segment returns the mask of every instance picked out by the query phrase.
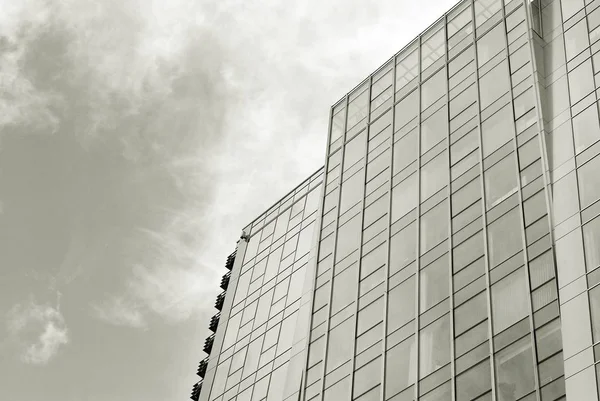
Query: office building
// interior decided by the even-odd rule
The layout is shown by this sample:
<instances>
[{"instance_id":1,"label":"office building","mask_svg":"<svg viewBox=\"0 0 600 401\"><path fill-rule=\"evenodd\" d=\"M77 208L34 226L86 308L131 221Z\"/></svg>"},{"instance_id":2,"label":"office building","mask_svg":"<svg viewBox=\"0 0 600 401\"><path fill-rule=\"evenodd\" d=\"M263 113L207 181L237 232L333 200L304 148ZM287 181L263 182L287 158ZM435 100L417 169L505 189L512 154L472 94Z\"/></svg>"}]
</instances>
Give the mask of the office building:
<instances>
[{"instance_id":1,"label":"office building","mask_svg":"<svg viewBox=\"0 0 600 401\"><path fill-rule=\"evenodd\" d=\"M199 398L203 401L355 400L359 401L392 400L597 401L600 372L600 199L600 124L598 104L600 75L600 0L463 0L331 108L325 167L245 229L238 244L228 289Z\"/></svg>"}]
</instances>

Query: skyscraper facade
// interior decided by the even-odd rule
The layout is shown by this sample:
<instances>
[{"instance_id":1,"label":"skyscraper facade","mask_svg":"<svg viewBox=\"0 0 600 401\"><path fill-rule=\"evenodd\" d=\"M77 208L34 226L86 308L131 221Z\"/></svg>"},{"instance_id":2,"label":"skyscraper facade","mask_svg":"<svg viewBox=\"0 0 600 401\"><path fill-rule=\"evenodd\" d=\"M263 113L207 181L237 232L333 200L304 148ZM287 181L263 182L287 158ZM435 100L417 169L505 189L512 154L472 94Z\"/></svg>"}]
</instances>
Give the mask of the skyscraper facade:
<instances>
[{"instance_id":1,"label":"skyscraper facade","mask_svg":"<svg viewBox=\"0 0 600 401\"><path fill-rule=\"evenodd\" d=\"M599 401L600 351L600 216L600 128L598 103L600 91L600 0L465 0L451 10L331 108L325 167L246 229L238 245L229 286L200 395L201 401L324 400L390 400Z\"/></svg>"}]
</instances>

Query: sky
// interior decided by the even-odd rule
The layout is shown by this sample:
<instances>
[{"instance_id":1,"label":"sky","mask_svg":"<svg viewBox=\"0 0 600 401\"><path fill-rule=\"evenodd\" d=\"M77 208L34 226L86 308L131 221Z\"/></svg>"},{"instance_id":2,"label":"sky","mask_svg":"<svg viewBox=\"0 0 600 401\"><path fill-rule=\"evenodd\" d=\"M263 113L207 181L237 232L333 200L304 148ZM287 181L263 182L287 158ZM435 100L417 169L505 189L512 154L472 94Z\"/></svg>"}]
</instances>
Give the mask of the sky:
<instances>
[{"instance_id":1,"label":"sky","mask_svg":"<svg viewBox=\"0 0 600 401\"><path fill-rule=\"evenodd\" d=\"M0 399L15 401L156 401L189 399L198 362L205 356L202 350L226 258L234 249L242 228L323 164L329 107L450 8L456 0L428 0L426 9L414 0L382 0L375 2L348 0L255 1L225 0L0 0Z\"/></svg>"}]
</instances>

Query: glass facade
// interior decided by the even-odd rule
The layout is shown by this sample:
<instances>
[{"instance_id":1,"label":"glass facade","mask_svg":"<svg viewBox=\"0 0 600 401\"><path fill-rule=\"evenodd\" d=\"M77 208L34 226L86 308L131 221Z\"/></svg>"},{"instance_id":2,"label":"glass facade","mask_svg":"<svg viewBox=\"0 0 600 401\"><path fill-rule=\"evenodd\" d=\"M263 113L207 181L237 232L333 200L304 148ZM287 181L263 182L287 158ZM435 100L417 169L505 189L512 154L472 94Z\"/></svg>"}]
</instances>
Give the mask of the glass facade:
<instances>
[{"instance_id":1,"label":"glass facade","mask_svg":"<svg viewBox=\"0 0 600 401\"><path fill-rule=\"evenodd\" d=\"M273 209L246 230L250 241L240 241L237 252L245 255L231 273L239 275L219 353L209 365L211 387L201 392L200 400L441 401L491 400L496 401L598 401L600 358L600 0L467 0L461 2L332 107L324 170L308 180L321 183L310 204ZM300 225L305 240L289 246L287 237L299 234L294 225ZM286 223L279 227L279 214Z\"/></svg>"}]
</instances>

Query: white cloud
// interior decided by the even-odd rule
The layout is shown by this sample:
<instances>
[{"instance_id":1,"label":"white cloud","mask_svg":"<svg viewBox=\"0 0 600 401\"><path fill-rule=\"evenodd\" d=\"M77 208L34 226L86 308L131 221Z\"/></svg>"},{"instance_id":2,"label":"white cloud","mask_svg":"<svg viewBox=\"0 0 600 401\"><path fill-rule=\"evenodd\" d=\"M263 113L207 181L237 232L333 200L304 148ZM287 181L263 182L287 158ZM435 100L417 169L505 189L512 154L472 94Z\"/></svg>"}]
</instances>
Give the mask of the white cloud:
<instances>
[{"instance_id":1,"label":"white cloud","mask_svg":"<svg viewBox=\"0 0 600 401\"><path fill-rule=\"evenodd\" d=\"M69 341L68 330L63 317L60 311L47 304L41 305L31 301L28 305L19 304L15 305L8 314L7 325L8 332L11 336L18 344L21 360L25 363L37 365L45 365L57 354L61 346L66 345Z\"/></svg>"},{"instance_id":2,"label":"white cloud","mask_svg":"<svg viewBox=\"0 0 600 401\"><path fill-rule=\"evenodd\" d=\"M92 308L93 315L97 318L113 325L120 326L126 326L136 328L146 328L147 323L142 312L132 303L122 297L114 297L100 305L93 305Z\"/></svg>"}]
</instances>

